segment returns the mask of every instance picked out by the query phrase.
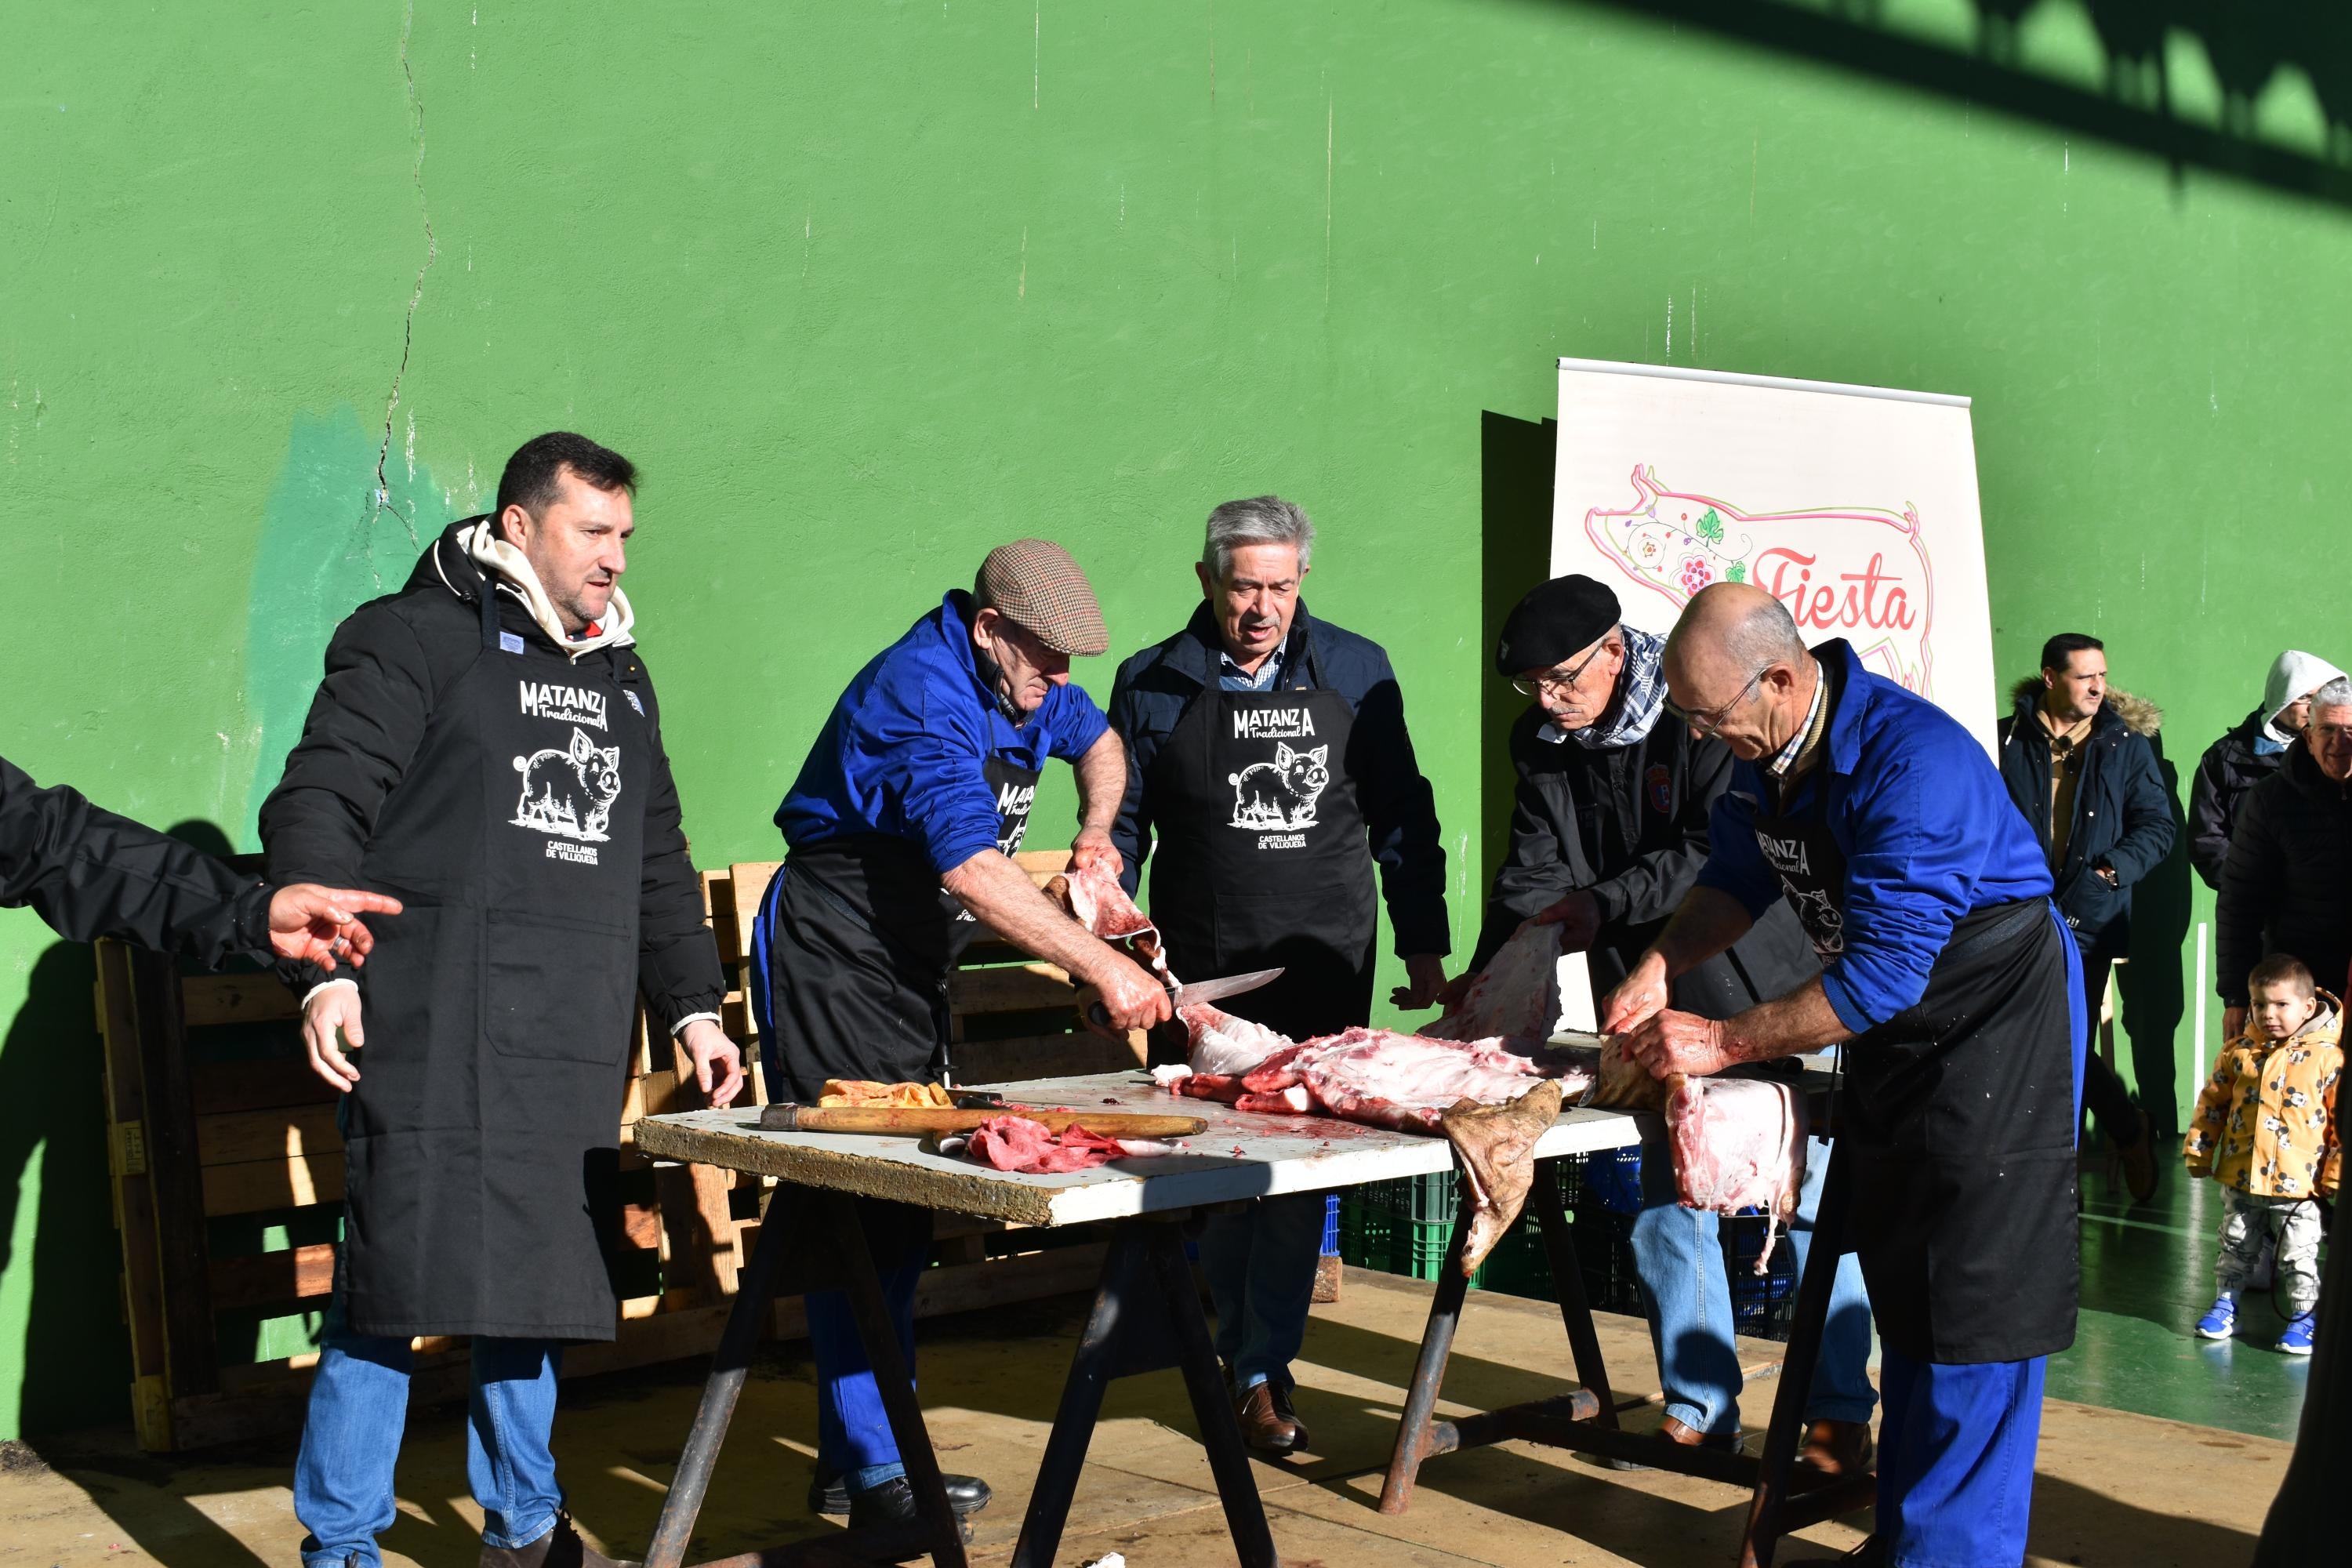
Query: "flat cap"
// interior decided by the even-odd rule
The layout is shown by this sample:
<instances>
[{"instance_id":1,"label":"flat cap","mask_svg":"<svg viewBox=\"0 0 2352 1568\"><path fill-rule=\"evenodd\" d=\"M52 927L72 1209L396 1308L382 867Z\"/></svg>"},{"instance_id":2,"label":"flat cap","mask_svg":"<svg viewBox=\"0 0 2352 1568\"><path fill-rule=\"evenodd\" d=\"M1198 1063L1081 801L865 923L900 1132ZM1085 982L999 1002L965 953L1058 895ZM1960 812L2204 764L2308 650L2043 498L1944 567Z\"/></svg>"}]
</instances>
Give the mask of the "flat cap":
<instances>
[{"instance_id":1,"label":"flat cap","mask_svg":"<svg viewBox=\"0 0 2352 1568\"><path fill-rule=\"evenodd\" d=\"M1108 630L1095 595L1084 573L1065 548L1047 541L1025 538L998 546L987 555L978 574L977 589L982 600L1055 650L1074 657L1093 657L1108 651Z\"/></svg>"},{"instance_id":2,"label":"flat cap","mask_svg":"<svg viewBox=\"0 0 2352 1568\"><path fill-rule=\"evenodd\" d=\"M1495 656L1497 671L1509 678L1528 670L1550 669L1600 639L1621 621L1621 605L1616 595L1604 584L1579 574L1551 579L1529 591L1510 613L1498 637Z\"/></svg>"}]
</instances>

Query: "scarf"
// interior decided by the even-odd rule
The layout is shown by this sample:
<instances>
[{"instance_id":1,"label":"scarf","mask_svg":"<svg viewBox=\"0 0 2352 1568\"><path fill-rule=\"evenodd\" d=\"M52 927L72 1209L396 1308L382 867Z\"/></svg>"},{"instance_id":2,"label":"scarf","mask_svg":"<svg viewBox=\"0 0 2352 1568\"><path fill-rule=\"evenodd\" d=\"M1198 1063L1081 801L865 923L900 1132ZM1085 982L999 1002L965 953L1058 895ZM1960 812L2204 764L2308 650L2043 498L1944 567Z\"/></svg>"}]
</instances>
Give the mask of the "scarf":
<instances>
[{"instance_id":1,"label":"scarf","mask_svg":"<svg viewBox=\"0 0 2352 1568\"><path fill-rule=\"evenodd\" d=\"M1628 626L1621 627L1626 647L1625 663L1620 678L1620 691L1613 716L1606 711L1596 724L1569 732L1578 743L1592 749L1616 749L1638 744L1649 735L1663 712L1667 692L1661 668L1665 637Z\"/></svg>"}]
</instances>

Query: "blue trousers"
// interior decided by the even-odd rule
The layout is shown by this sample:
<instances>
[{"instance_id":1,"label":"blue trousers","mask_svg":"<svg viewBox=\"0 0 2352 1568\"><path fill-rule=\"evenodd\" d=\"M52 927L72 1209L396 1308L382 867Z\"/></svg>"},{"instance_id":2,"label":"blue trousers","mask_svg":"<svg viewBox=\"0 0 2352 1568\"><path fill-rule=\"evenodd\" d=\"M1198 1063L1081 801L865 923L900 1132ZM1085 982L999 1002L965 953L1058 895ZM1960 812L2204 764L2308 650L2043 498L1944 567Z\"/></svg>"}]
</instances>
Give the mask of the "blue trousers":
<instances>
[{"instance_id":1,"label":"blue trousers","mask_svg":"<svg viewBox=\"0 0 2352 1568\"><path fill-rule=\"evenodd\" d=\"M818 1466L821 1476L845 1478L852 1492L869 1489L904 1475L904 1468L882 1404L872 1366L856 1326L845 1291L811 1291L804 1300L818 1393ZM924 1266L919 1261L879 1272L880 1282L907 1366L914 1365L914 1297Z\"/></svg>"},{"instance_id":2,"label":"blue trousers","mask_svg":"<svg viewBox=\"0 0 2352 1568\"><path fill-rule=\"evenodd\" d=\"M293 1509L309 1533L299 1549L306 1568L342 1568L351 1559L368 1568L382 1562L375 1539L396 1517L394 1469L404 1430L413 1359L408 1339L354 1333L344 1321L339 1259L338 1290L330 1306L294 1477ZM483 1542L494 1548L520 1548L548 1533L562 1503L551 1443L561 1348L555 1342L478 1337L472 1341L473 1383L469 1397L467 1469L470 1490L485 1514Z\"/></svg>"},{"instance_id":3,"label":"blue trousers","mask_svg":"<svg viewBox=\"0 0 2352 1568\"><path fill-rule=\"evenodd\" d=\"M1324 1194L1285 1194L1254 1200L1239 1212L1208 1216L1197 1247L1215 1310L1214 1349L1233 1372L1236 1390L1274 1379L1286 1393L1294 1385L1288 1365L1299 1352L1310 1308L1327 1207Z\"/></svg>"},{"instance_id":4,"label":"blue trousers","mask_svg":"<svg viewBox=\"0 0 2352 1568\"><path fill-rule=\"evenodd\" d=\"M1667 1415L1702 1434L1729 1434L1738 1430L1738 1404L1742 1377L1733 1338L1732 1310L1717 1215L1684 1207L1678 1201L1670 1152L1661 1141L1643 1147L1642 1164L1643 1209L1633 1221L1630 1241L1657 1359ZM1849 1253L1840 1260L1805 1412L1807 1418L1867 1423L1878 1401L1867 1372L1872 1336L1869 1303L1857 1257ZM1825 1141L1809 1140L1805 1177L1790 1232L1778 1245L1790 1246L1801 1278L1831 1149Z\"/></svg>"},{"instance_id":5,"label":"blue trousers","mask_svg":"<svg viewBox=\"0 0 2352 1568\"><path fill-rule=\"evenodd\" d=\"M1882 1352L1881 1380L1885 1407L1879 1439L1876 1531L1895 1568L2016 1568L2024 1559L2046 1360L1961 1365L1916 1362L1888 1347Z\"/></svg>"}]
</instances>

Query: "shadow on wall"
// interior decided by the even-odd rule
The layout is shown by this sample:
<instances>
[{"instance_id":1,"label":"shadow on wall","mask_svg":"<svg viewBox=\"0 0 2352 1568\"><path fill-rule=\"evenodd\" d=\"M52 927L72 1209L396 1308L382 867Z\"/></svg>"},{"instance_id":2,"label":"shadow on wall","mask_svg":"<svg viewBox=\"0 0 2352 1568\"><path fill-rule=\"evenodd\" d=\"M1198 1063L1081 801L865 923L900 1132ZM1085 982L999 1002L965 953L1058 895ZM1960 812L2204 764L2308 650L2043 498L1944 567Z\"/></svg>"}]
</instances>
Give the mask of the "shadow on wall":
<instances>
[{"instance_id":1,"label":"shadow on wall","mask_svg":"<svg viewBox=\"0 0 2352 1568\"><path fill-rule=\"evenodd\" d=\"M2164 159L2178 177L2195 167L2336 204L2352 205L2352 12L2344 7L2254 0L2226 5L2200 0L1968 0L1974 22L1967 40L1939 41L1888 16L1885 0L1844 0L1801 7L1789 0L1603 0L1649 19L1693 24L1746 42L2100 139ZM2307 82L2319 120L2297 141L2256 131L2256 103L2298 74Z\"/></svg>"},{"instance_id":2,"label":"shadow on wall","mask_svg":"<svg viewBox=\"0 0 2352 1568\"><path fill-rule=\"evenodd\" d=\"M1557 420L1528 421L1486 410L1481 416L1481 643L1479 647L1482 833L1480 905L1507 850L1516 776L1508 753L1508 731L1529 701L1490 669L1503 621L1528 589L1549 577L1557 427Z\"/></svg>"}]
</instances>

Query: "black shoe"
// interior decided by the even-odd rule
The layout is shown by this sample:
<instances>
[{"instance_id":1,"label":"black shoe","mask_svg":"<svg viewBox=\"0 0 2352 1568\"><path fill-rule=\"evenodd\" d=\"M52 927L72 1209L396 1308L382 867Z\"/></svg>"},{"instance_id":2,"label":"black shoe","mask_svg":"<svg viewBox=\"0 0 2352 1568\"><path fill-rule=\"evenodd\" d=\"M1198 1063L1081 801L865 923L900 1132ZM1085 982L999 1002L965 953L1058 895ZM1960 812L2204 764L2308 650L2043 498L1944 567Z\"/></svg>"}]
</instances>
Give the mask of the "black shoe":
<instances>
[{"instance_id":1,"label":"black shoe","mask_svg":"<svg viewBox=\"0 0 2352 1568\"><path fill-rule=\"evenodd\" d=\"M1885 1556L1880 1538L1874 1533L1845 1552L1825 1555L1816 1552L1798 1557L1778 1557L1776 1568L1884 1568Z\"/></svg>"},{"instance_id":2,"label":"black shoe","mask_svg":"<svg viewBox=\"0 0 2352 1568\"><path fill-rule=\"evenodd\" d=\"M849 1516L852 1529L878 1524L913 1523L918 1519L912 1485L902 1477L852 1497L844 1479L825 1484L813 1480L807 1496L811 1510L822 1514ZM949 1474L941 1476L952 1511L960 1518L982 1511L992 1500L992 1490L985 1480L975 1477Z\"/></svg>"}]
</instances>

